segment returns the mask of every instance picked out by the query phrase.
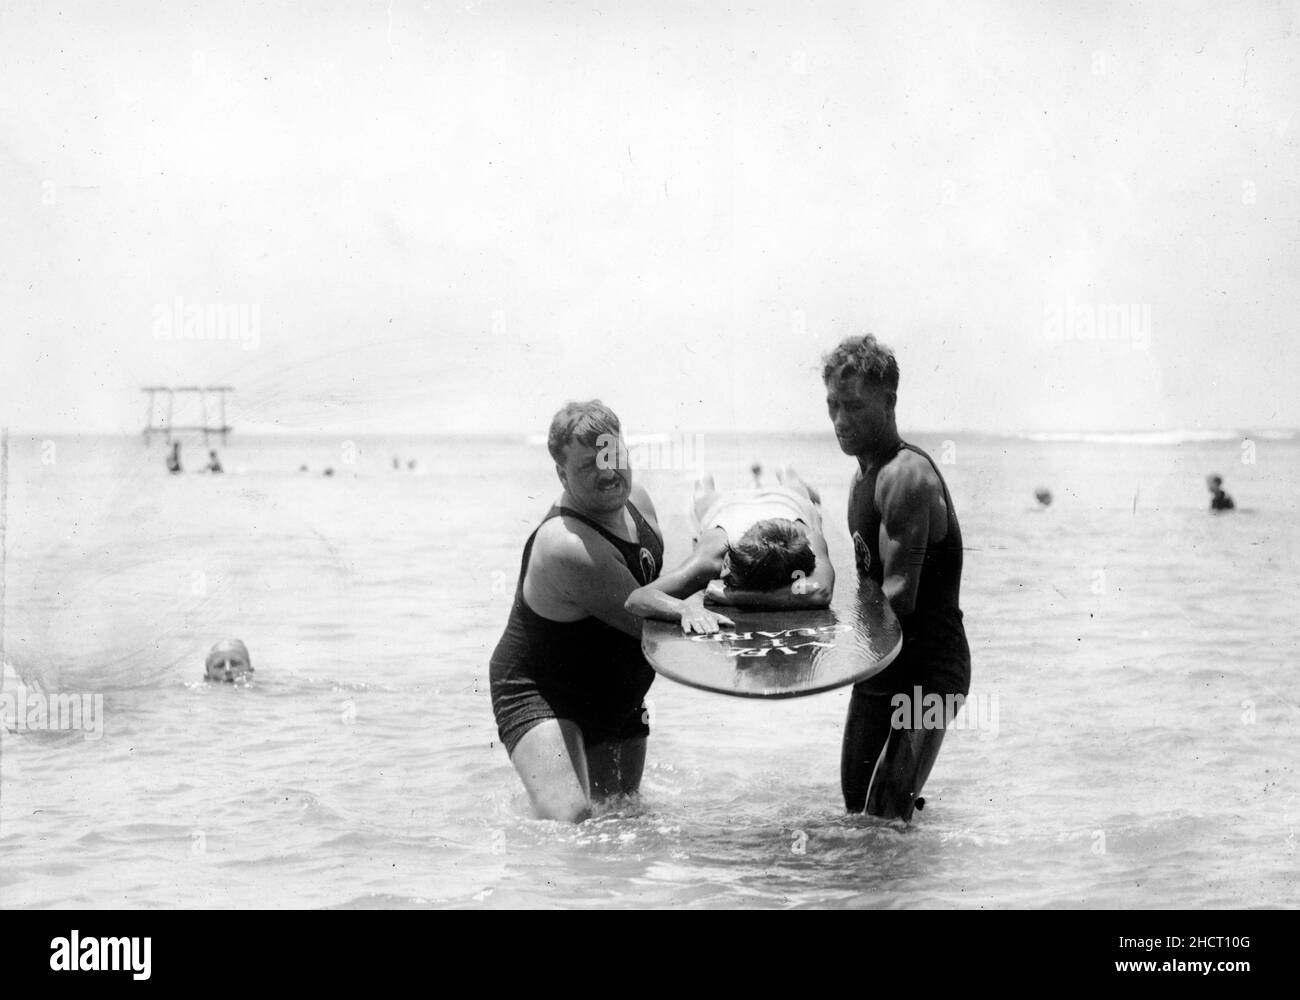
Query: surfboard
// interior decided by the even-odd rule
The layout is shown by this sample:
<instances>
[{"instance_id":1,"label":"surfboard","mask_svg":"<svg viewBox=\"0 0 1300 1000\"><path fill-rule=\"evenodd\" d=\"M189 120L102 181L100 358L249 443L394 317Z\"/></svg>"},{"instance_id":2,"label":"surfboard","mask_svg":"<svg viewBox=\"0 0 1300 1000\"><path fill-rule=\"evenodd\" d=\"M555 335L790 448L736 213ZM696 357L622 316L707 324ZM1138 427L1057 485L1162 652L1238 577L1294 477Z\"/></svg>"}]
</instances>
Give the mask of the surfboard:
<instances>
[{"instance_id":1,"label":"surfboard","mask_svg":"<svg viewBox=\"0 0 1300 1000\"><path fill-rule=\"evenodd\" d=\"M886 668L896 657L902 645L902 630L878 585L863 580L857 593L842 606L812 611L752 611L722 607L716 609L734 621L736 626L712 635L685 635L678 623L646 620L642 633L642 647L649 663L663 676L694 688L741 697L774 699L807 696L864 680Z\"/></svg>"}]
</instances>

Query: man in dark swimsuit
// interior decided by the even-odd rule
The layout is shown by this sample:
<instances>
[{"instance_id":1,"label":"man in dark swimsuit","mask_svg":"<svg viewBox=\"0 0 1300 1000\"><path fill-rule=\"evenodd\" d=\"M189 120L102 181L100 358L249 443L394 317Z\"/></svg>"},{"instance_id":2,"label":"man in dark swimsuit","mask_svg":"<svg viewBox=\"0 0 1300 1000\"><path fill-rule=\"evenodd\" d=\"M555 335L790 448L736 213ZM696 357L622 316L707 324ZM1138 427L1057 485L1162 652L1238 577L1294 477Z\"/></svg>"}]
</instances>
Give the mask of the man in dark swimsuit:
<instances>
[{"instance_id":1,"label":"man in dark swimsuit","mask_svg":"<svg viewBox=\"0 0 1300 1000\"><path fill-rule=\"evenodd\" d=\"M903 645L897 658L884 671L854 686L843 740L841 778L847 810L909 821L942 743L946 728L969 689L970 659L959 603L963 543L954 508L943 478L929 455L901 440L894 421L899 372L894 354L870 334L847 339L822 360L828 410L841 449L858 460L859 468L851 486L848 519L859 575L879 584L903 628ZM924 706L943 704L942 712L914 710L912 704L919 696ZM917 718L924 718L921 729L912 728Z\"/></svg>"},{"instance_id":2,"label":"man in dark swimsuit","mask_svg":"<svg viewBox=\"0 0 1300 1000\"><path fill-rule=\"evenodd\" d=\"M491 697L499 734L539 817L579 823L589 815L593 798L637 792L644 765L648 727L643 699L655 675L640 647L641 620L623 609L629 595L660 575L663 547L652 502L643 488L633 485L617 416L599 401L567 404L553 419L547 444L564 491L525 545L511 617L491 660Z\"/></svg>"}]
</instances>

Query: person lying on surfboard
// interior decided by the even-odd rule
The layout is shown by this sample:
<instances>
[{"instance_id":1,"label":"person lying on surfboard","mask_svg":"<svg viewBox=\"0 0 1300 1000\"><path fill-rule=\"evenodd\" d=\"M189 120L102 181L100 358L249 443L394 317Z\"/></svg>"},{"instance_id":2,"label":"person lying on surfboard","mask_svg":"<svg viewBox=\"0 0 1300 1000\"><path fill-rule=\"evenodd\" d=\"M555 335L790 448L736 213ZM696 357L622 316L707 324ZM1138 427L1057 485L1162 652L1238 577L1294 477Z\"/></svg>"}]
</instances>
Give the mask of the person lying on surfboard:
<instances>
[{"instance_id":1,"label":"person lying on surfboard","mask_svg":"<svg viewBox=\"0 0 1300 1000\"><path fill-rule=\"evenodd\" d=\"M624 607L638 617L681 622L684 632L716 633L718 624L732 625L731 621L715 614L715 620L699 615L699 605L683 598L703 591L707 602L755 610L798 610L828 607L834 588L834 572L825 542L817 493L790 468L778 473L780 487L748 489L719 494L711 477L697 482L693 510L697 534L694 551L680 566L630 594Z\"/></svg>"}]
</instances>

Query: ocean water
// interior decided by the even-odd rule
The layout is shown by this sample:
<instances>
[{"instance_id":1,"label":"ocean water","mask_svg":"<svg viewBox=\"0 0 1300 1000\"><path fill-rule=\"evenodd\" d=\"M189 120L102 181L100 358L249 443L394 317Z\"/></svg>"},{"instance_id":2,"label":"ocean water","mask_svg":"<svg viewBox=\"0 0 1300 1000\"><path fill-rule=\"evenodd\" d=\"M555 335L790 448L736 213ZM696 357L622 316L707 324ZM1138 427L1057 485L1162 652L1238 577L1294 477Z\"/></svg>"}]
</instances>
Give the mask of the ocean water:
<instances>
[{"instance_id":1,"label":"ocean water","mask_svg":"<svg viewBox=\"0 0 1300 1000\"><path fill-rule=\"evenodd\" d=\"M487 693L487 660L507 618L523 542L559 489L544 447L526 439L235 438L221 451L227 475L165 474L162 447L131 438L12 438L8 487L3 699L85 695L84 732L19 725L12 716L0 743L0 905L8 907L1294 907L1300 887L1300 611L1298 605L1300 442L1283 434L1244 443L1232 435L1034 439L930 435L909 438L942 461L968 544L962 594L980 719L949 735L911 826L844 814L837 776L847 690L791 701L750 703L657 680L650 693L652 732L641 796L609 804L576 828L537 820L497 738ZM823 492L831 551L843 581L853 575L843 512L852 465L827 436L708 436L644 446L638 454L674 560L688 551L687 498L698 465L727 485L745 485L751 460L793 464ZM206 647L228 635L248 642L257 678L246 690L201 682ZM1211 516L1204 475L1217 470L1242 510ZM1040 484L1056 495L1046 510L1032 500ZM197 442L186 443L186 463L200 465Z\"/></svg>"}]
</instances>

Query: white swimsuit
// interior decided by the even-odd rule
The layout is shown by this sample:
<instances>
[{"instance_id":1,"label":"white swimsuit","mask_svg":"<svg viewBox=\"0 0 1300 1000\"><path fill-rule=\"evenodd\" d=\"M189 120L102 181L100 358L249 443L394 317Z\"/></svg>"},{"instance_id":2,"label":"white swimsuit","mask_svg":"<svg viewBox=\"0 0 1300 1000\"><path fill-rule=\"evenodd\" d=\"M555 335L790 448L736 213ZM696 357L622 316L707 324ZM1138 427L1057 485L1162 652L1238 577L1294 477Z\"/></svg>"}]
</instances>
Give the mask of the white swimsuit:
<instances>
[{"instance_id":1,"label":"white swimsuit","mask_svg":"<svg viewBox=\"0 0 1300 1000\"><path fill-rule=\"evenodd\" d=\"M726 533L729 545L735 546L744 534L756 523L763 520L778 518L801 521L810 528L820 531L821 522L819 510L803 491L787 487L774 487L741 490L720 494L696 523L697 534L715 527L721 527Z\"/></svg>"}]
</instances>

